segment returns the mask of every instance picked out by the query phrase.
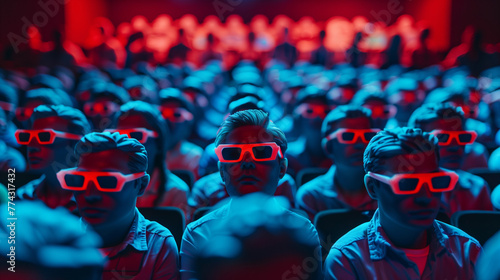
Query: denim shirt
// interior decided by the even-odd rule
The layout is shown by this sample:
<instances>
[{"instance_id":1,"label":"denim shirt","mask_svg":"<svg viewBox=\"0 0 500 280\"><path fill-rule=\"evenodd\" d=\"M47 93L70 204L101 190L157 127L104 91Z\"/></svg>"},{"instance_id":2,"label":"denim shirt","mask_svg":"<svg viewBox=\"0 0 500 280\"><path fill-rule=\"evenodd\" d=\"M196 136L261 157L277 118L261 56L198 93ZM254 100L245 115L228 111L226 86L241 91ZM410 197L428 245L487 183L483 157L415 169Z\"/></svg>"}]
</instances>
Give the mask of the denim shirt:
<instances>
[{"instance_id":1,"label":"denim shirt","mask_svg":"<svg viewBox=\"0 0 500 280\"><path fill-rule=\"evenodd\" d=\"M178 264L178 250L173 236L168 229L155 222L146 220L136 207L134 220L128 234L122 243L110 248L101 249L102 252L107 255L108 261L105 266L101 279L133 279L137 280L142 279L179 279Z\"/></svg>"},{"instance_id":2,"label":"denim shirt","mask_svg":"<svg viewBox=\"0 0 500 280\"><path fill-rule=\"evenodd\" d=\"M458 228L435 220L432 227L430 238L429 253L424 271L421 276L417 265L406 257L404 251L394 246L386 236L380 224L379 210L377 210L371 220L357 227L338 240L330 250L325 263L325 279L458 279L475 279L474 269L477 259L482 250L479 242Z\"/></svg>"}]
</instances>

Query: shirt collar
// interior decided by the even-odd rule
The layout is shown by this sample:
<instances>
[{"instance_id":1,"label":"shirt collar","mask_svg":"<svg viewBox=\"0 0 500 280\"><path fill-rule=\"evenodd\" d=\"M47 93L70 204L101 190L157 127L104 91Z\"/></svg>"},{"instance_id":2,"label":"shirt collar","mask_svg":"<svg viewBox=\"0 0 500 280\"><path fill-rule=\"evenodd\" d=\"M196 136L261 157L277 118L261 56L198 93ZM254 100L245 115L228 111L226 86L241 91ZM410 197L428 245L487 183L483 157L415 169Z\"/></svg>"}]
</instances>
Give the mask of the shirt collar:
<instances>
[{"instance_id":1,"label":"shirt collar","mask_svg":"<svg viewBox=\"0 0 500 280\"><path fill-rule=\"evenodd\" d=\"M147 245L146 232L146 220L143 215L139 212L137 208L135 208L135 216L131 227L129 231L123 242L115 246L110 249L108 254L108 258L111 258L115 256L125 249L129 245L138 251L148 251ZM81 219L82 227L86 229L87 225L83 219Z\"/></svg>"},{"instance_id":2,"label":"shirt collar","mask_svg":"<svg viewBox=\"0 0 500 280\"><path fill-rule=\"evenodd\" d=\"M380 214L378 208L369 223L367 231L367 235L370 257L373 260L380 260L384 259L388 250L398 250L396 246L393 245L387 237L381 226L380 221ZM447 246L448 241L448 237L445 233L443 229L438 222L434 220L430 234L431 241L429 247L429 252L432 252L434 254L440 254L444 250L448 250L449 246Z\"/></svg>"}]
</instances>

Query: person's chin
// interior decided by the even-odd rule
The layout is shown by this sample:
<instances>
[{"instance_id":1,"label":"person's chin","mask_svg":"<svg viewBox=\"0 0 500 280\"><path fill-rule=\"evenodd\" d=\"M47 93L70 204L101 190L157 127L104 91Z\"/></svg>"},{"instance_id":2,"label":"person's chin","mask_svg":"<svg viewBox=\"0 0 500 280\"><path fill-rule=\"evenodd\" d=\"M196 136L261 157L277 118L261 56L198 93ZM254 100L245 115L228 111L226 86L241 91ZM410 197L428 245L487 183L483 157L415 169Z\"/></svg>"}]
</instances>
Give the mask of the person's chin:
<instances>
[{"instance_id":1,"label":"person's chin","mask_svg":"<svg viewBox=\"0 0 500 280\"><path fill-rule=\"evenodd\" d=\"M432 211L422 211L424 212L411 213L409 214L408 221L413 227L420 228L427 228L431 227L436 217L436 213Z\"/></svg>"},{"instance_id":2,"label":"person's chin","mask_svg":"<svg viewBox=\"0 0 500 280\"><path fill-rule=\"evenodd\" d=\"M262 188L256 183L258 182L240 182L238 186L238 191L240 195L244 195L252 193L254 193L262 191Z\"/></svg>"},{"instance_id":3,"label":"person's chin","mask_svg":"<svg viewBox=\"0 0 500 280\"><path fill-rule=\"evenodd\" d=\"M41 170L47 167L47 165L48 165L46 161L42 159L36 159L32 158L34 159L29 159L29 162L28 160L30 170Z\"/></svg>"}]
</instances>

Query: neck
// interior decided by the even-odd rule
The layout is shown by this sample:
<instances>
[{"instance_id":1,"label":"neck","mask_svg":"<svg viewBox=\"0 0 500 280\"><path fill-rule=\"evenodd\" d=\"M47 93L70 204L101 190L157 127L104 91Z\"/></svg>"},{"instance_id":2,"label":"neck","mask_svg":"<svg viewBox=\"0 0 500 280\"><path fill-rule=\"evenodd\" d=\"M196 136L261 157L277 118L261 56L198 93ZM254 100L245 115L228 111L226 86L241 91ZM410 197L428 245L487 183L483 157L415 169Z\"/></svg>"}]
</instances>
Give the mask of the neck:
<instances>
[{"instance_id":1,"label":"neck","mask_svg":"<svg viewBox=\"0 0 500 280\"><path fill-rule=\"evenodd\" d=\"M121 243L126 237L131 227L135 217L135 207L120 219L120 220L100 225L94 225L93 228L96 233L101 237L102 241L102 248L110 247L115 246Z\"/></svg>"},{"instance_id":2,"label":"neck","mask_svg":"<svg viewBox=\"0 0 500 280\"><path fill-rule=\"evenodd\" d=\"M396 246L400 248L415 249L420 249L426 247L429 243L428 233L426 229L413 229L399 225L388 217L380 214L380 222L383 229L390 241Z\"/></svg>"},{"instance_id":3,"label":"neck","mask_svg":"<svg viewBox=\"0 0 500 280\"><path fill-rule=\"evenodd\" d=\"M361 191L365 191L364 180L364 171L362 167L358 169L354 169L351 167L344 167L340 165L337 165L335 170L334 179L339 188L346 192L351 193L356 193Z\"/></svg>"}]
</instances>

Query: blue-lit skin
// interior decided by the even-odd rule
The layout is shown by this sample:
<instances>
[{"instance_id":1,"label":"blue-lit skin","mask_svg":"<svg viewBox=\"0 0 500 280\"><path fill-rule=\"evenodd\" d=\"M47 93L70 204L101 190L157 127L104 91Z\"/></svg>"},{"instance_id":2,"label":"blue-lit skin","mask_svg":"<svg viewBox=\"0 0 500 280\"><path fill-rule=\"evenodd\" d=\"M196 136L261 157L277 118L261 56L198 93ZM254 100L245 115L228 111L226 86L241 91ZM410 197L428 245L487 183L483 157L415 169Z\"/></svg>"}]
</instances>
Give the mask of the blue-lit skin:
<instances>
[{"instance_id":1,"label":"blue-lit skin","mask_svg":"<svg viewBox=\"0 0 500 280\"><path fill-rule=\"evenodd\" d=\"M278 155L275 160L267 161L254 161L248 151L244 156L242 161L235 163L219 163L219 170L222 178L226 186L227 191L230 196L241 196L249 193L260 192L270 195L275 193L279 180L285 175L287 164L287 159L280 159ZM259 126L242 126L231 131L226 137L225 142L220 144L238 144L261 143L269 142L269 137L261 137L266 139L259 140L259 136L266 134L265 129Z\"/></svg>"},{"instance_id":2,"label":"blue-lit skin","mask_svg":"<svg viewBox=\"0 0 500 280\"><path fill-rule=\"evenodd\" d=\"M128 232L135 215L135 208L137 196L141 196L148 184L141 184L142 180L136 180L125 183L121 192L102 192L97 189L93 182L90 181L85 191L73 191L79 212L85 222L91 226L100 235L103 240L103 247L108 247L116 245L123 241ZM83 171L96 172L108 171L111 172L120 172L124 174L132 174L128 166L129 158L129 153L114 149L93 153L83 154L80 159L77 170Z\"/></svg>"},{"instance_id":3,"label":"blue-lit skin","mask_svg":"<svg viewBox=\"0 0 500 280\"><path fill-rule=\"evenodd\" d=\"M365 183L370 196L378 201L380 216L380 222L389 239L398 247L405 248L424 248L427 244L427 229L431 228L439 210L442 192L431 192L425 183L417 194L407 195L400 195L394 194L390 186L369 177L365 177ZM409 173L430 173L439 171L439 166L436 154L431 152L416 154L404 154L389 158L383 161L384 166L380 174L386 175L390 177L396 174L400 173L401 167L408 164L408 162L414 162L413 158L423 159L422 163L413 165L414 171Z\"/></svg>"},{"instance_id":4,"label":"blue-lit skin","mask_svg":"<svg viewBox=\"0 0 500 280\"><path fill-rule=\"evenodd\" d=\"M440 160L439 165L445 168L454 170L459 169L463 162L465 146L457 143L456 139L452 139L450 145L446 146L439 146ZM423 130L427 132L431 132L433 130L441 130L458 131L462 131L464 126L461 119L458 116L453 118L445 119L440 119L430 122L426 122L421 125Z\"/></svg>"}]
</instances>

